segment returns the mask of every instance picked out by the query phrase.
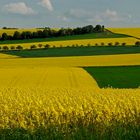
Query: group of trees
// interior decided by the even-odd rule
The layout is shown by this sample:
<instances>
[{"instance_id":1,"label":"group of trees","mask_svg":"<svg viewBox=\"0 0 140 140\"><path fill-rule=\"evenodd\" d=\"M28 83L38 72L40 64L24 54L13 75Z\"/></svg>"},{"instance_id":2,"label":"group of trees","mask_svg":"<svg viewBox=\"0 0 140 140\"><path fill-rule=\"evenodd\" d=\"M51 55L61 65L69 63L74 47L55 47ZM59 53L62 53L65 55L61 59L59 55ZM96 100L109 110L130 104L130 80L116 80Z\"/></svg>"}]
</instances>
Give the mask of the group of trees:
<instances>
[{"instance_id":1,"label":"group of trees","mask_svg":"<svg viewBox=\"0 0 140 140\"><path fill-rule=\"evenodd\" d=\"M92 25L88 25L88 26L73 28L75 29L67 28L62 28L58 30L50 29L52 28L47 27L42 30L39 30L35 32L25 31L24 31L21 33L17 31L15 31L13 35L8 35L7 33L3 33L1 37L0 36L0 40L4 40L2 41L9 40L18 40L29 39L42 38L46 38L57 37L64 36L79 35L83 34L96 33L103 32L105 31L104 26L98 25L97 24L94 28Z\"/></svg>"},{"instance_id":2,"label":"group of trees","mask_svg":"<svg viewBox=\"0 0 140 140\"><path fill-rule=\"evenodd\" d=\"M61 46L63 45L57 46L53 46L53 48L60 47L58 48L67 47L91 47L94 46L92 47L98 46L99 47L108 46L112 47L123 46L123 47L127 45L124 41L124 43L115 42L114 44L110 42L111 43L106 44L103 42L99 44L97 43L94 45L89 44L85 45L74 44L70 46ZM24 49L23 46L19 45L17 47L13 46L7 47L9 46L5 46L1 47L0 45L0 50L5 50L3 51L12 50L23 50ZM50 48L50 45L48 44L44 44L46 45L41 44L35 45L36 44L30 46L30 48L31 50L36 49L46 49ZM136 44L132 46L136 47L140 47L140 41L138 41L135 43Z\"/></svg>"},{"instance_id":3,"label":"group of trees","mask_svg":"<svg viewBox=\"0 0 140 140\"><path fill-rule=\"evenodd\" d=\"M22 50L25 48L23 46L19 45L17 46L5 46L1 47L0 45L0 50L4 51L11 50ZM38 46L34 45L31 45L30 48L31 50L36 49L42 49L40 48L45 49L51 48L50 47L50 45L48 44L43 45L41 44L36 45Z\"/></svg>"}]
</instances>

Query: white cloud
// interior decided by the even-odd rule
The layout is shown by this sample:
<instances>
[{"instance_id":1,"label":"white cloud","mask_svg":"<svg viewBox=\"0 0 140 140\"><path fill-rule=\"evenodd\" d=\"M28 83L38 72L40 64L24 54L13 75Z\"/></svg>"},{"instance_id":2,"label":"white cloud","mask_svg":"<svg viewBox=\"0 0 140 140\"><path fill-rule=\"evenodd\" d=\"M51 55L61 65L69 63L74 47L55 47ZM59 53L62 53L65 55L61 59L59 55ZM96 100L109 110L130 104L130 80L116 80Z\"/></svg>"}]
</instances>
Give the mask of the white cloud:
<instances>
[{"instance_id":1,"label":"white cloud","mask_svg":"<svg viewBox=\"0 0 140 140\"><path fill-rule=\"evenodd\" d=\"M3 10L8 12L11 13L19 14L24 15L30 15L35 14L34 10L30 7L29 7L23 2L18 2L16 3L12 3L6 4L3 8Z\"/></svg>"},{"instance_id":2,"label":"white cloud","mask_svg":"<svg viewBox=\"0 0 140 140\"><path fill-rule=\"evenodd\" d=\"M64 13L64 16L69 19L74 20L72 19L76 20L80 20L84 22L93 23L101 23L101 24L105 22L122 22L128 20L130 17L131 19L131 16L120 14L116 11L115 10L105 9L107 10L100 12L102 11L93 11L81 9L72 9L68 11L69 12Z\"/></svg>"},{"instance_id":3,"label":"white cloud","mask_svg":"<svg viewBox=\"0 0 140 140\"><path fill-rule=\"evenodd\" d=\"M49 0L41 0L41 2L39 2L40 5L47 8L49 11L53 11L53 7L51 1Z\"/></svg>"},{"instance_id":4,"label":"white cloud","mask_svg":"<svg viewBox=\"0 0 140 140\"><path fill-rule=\"evenodd\" d=\"M103 13L100 15L102 16L100 17L105 18L109 20L114 22L118 22L123 20L123 17L118 14L117 11L112 10L108 9Z\"/></svg>"}]
</instances>

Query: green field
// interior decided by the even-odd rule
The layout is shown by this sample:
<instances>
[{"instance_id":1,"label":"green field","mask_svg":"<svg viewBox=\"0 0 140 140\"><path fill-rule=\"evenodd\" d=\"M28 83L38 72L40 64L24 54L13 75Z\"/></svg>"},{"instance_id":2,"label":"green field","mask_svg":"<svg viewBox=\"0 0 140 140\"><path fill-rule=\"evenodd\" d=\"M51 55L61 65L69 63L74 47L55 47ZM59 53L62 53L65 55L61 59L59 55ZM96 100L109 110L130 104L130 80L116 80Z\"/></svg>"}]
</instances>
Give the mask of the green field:
<instances>
[{"instance_id":1,"label":"green field","mask_svg":"<svg viewBox=\"0 0 140 140\"><path fill-rule=\"evenodd\" d=\"M62 41L71 40L75 40L90 39L105 38L119 38L130 37L130 36L122 34L118 34L109 32L104 32L106 33L94 33L90 34L78 35L69 36L57 37L47 38L33 39L17 40L10 40L4 41L0 41L0 44L14 44L25 43L29 43L42 42L57 41Z\"/></svg>"},{"instance_id":2,"label":"green field","mask_svg":"<svg viewBox=\"0 0 140 140\"><path fill-rule=\"evenodd\" d=\"M117 47L111 47L107 46L101 47L100 46L96 47L95 46L93 47L77 47L61 48L57 48L41 49L30 50L12 51L1 51L1 53L9 54L14 55L21 57L29 58L36 57L53 57L70 56L88 56L97 55L101 55L124 54L133 54L140 53L140 47L125 47L121 46Z\"/></svg>"},{"instance_id":3,"label":"green field","mask_svg":"<svg viewBox=\"0 0 140 140\"><path fill-rule=\"evenodd\" d=\"M140 66L120 66L118 67L88 67L84 68L87 72L93 76L97 82L100 88L105 88L109 87L116 88L138 88L140 85Z\"/></svg>"}]
</instances>

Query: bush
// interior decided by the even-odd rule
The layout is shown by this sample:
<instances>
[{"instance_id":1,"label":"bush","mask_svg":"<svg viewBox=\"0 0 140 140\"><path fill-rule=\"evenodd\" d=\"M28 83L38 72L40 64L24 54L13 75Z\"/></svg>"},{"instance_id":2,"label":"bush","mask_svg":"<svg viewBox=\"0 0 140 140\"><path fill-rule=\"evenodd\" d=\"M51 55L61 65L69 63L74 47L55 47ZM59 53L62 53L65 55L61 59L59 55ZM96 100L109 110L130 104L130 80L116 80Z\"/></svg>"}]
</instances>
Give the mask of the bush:
<instances>
[{"instance_id":1,"label":"bush","mask_svg":"<svg viewBox=\"0 0 140 140\"><path fill-rule=\"evenodd\" d=\"M4 50L9 50L8 46L4 46L3 49Z\"/></svg>"},{"instance_id":2,"label":"bush","mask_svg":"<svg viewBox=\"0 0 140 140\"><path fill-rule=\"evenodd\" d=\"M88 45L87 43L87 47L90 47L91 46L90 42Z\"/></svg>"},{"instance_id":3,"label":"bush","mask_svg":"<svg viewBox=\"0 0 140 140\"><path fill-rule=\"evenodd\" d=\"M137 41L135 44L136 47L139 47L140 45L140 41Z\"/></svg>"},{"instance_id":4,"label":"bush","mask_svg":"<svg viewBox=\"0 0 140 140\"><path fill-rule=\"evenodd\" d=\"M73 47L75 47L74 43L72 46Z\"/></svg>"},{"instance_id":5,"label":"bush","mask_svg":"<svg viewBox=\"0 0 140 140\"><path fill-rule=\"evenodd\" d=\"M98 46L97 42L95 45L96 46Z\"/></svg>"},{"instance_id":6,"label":"bush","mask_svg":"<svg viewBox=\"0 0 140 140\"><path fill-rule=\"evenodd\" d=\"M121 44L119 42L115 42L115 46L119 46Z\"/></svg>"},{"instance_id":7,"label":"bush","mask_svg":"<svg viewBox=\"0 0 140 140\"><path fill-rule=\"evenodd\" d=\"M51 46L48 44L47 44L43 47L46 49L47 49Z\"/></svg>"},{"instance_id":8,"label":"bush","mask_svg":"<svg viewBox=\"0 0 140 140\"><path fill-rule=\"evenodd\" d=\"M31 44L30 49L36 49L37 48L36 45L32 45Z\"/></svg>"},{"instance_id":9,"label":"bush","mask_svg":"<svg viewBox=\"0 0 140 140\"><path fill-rule=\"evenodd\" d=\"M102 41L101 46L105 46L105 42L104 44Z\"/></svg>"},{"instance_id":10,"label":"bush","mask_svg":"<svg viewBox=\"0 0 140 140\"><path fill-rule=\"evenodd\" d=\"M41 48L42 48L43 45L42 44L38 44L38 47Z\"/></svg>"},{"instance_id":11,"label":"bush","mask_svg":"<svg viewBox=\"0 0 140 140\"><path fill-rule=\"evenodd\" d=\"M122 43L122 46L126 46L126 43Z\"/></svg>"},{"instance_id":12,"label":"bush","mask_svg":"<svg viewBox=\"0 0 140 140\"><path fill-rule=\"evenodd\" d=\"M15 46L11 46L10 48L11 50L15 50Z\"/></svg>"},{"instance_id":13,"label":"bush","mask_svg":"<svg viewBox=\"0 0 140 140\"><path fill-rule=\"evenodd\" d=\"M76 43L76 47L79 47L78 43L77 45Z\"/></svg>"},{"instance_id":14,"label":"bush","mask_svg":"<svg viewBox=\"0 0 140 140\"><path fill-rule=\"evenodd\" d=\"M112 43L108 43L108 46L113 46L113 44Z\"/></svg>"},{"instance_id":15,"label":"bush","mask_svg":"<svg viewBox=\"0 0 140 140\"><path fill-rule=\"evenodd\" d=\"M15 48L18 50L23 50L23 47L19 45Z\"/></svg>"}]
</instances>

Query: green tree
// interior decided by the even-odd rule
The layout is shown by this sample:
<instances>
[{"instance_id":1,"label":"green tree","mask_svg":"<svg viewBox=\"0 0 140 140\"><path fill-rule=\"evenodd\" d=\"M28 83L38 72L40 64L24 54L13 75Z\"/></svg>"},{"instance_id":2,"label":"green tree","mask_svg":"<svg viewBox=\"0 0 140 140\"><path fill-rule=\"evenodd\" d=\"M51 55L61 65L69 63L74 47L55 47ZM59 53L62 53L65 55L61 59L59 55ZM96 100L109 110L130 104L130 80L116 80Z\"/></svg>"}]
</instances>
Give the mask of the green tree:
<instances>
[{"instance_id":1,"label":"green tree","mask_svg":"<svg viewBox=\"0 0 140 140\"><path fill-rule=\"evenodd\" d=\"M43 47L46 49L47 49L51 46L48 44L47 44Z\"/></svg>"},{"instance_id":2,"label":"green tree","mask_svg":"<svg viewBox=\"0 0 140 140\"><path fill-rule=\"evenodd\" d=\"M112 43L108 43L108 46L113 46L113 44Z\"/></svg>"},{"instance_id":3,"label":"green tree","mask_svg":"<svg viewBox=\"0 0 140 140\"><path fill-rule=\"evenodd\" d=\"M19 45L15 48L18 50L23 50L23 47Z\"/></svg>"},{"instance_id":4,"label":"green tree","mask_svg":"<svg viewBox=\"0 0 140 140\"><path fill-rule=\"evenodd\" d=\"M100 25L96 25L94 29L95 32L102 32L102 26Z\"/></svg>"},{"instance_id":5,"label":"green tree","mask_svg":"<svg viewBox=\"0 0 140 140\"><path fill-rule=\"evenodd\" d=\"M36 49L37 48L36 45L32 45L31 44L30 49Z\"/></svg>"},{"instance_id":6,"label":"green tree","mask_svg":"<svg viewBox=\"0 0 140 140\"><path fill-rule=\"evenodd\" d=\"M104 44L102 41L101 46L105 46L105 42Z\"/></svg>"},{"instance_id":7,"label":"green tree","mask_svg":"<svg viewBox=\"0 0 140 140\"><path fill-rule=\"evenodd\" d=\"M10 48L11 50L15 50L15 46L11 46Z\"/></svg>"},{"instance_id":8,"label":"green tree","mask_svg":"<svg viewBox=\"0 0 140 140\"><path fill-rule=\"evenodd\" d=\"M9 50L8 46L3 46L3 50Z\"/></svg>"},{"instance_id":9,"label":"green tree","mask_svg":"<svg viewBox=\"0 0 140 140\"><path fill-rule=\"evenodd\" d=\"M126 46L126 45L125 41L123 44L122 42L122 46Z\"/></svg>"},{"instance_id":10,"label":"green tree","mask_svg":"<svg viewBox=\"0 0 140 140\"><path fill-rule=\"evenodd\" d=\"M135 44L136 47L139 47L140 45L140 41L137 41Z\"/></svg>"},{"instance_id":11,"label":"green tree","mask_svg":"<svg viewBox=\"0 0 140 140\"><path fill-rule=\"evenodd\" d=\"M119 42L115 42L115 46L119 46L121 44Z\"/></svg>"},{"instance_id":12,"label":"green tree","mask_svg":"<svg viewBox=\"0 0 140 140\"><path fill-rule=\"evenodd\" d=\"M8 36L7 33L3 33L2 36L2 38L1 39L5 41L6 40L8 40Z\"/></svg>"},{"instance_id":13,"label":"green tree","mask_svg":"<svg viewBox=\"0 0 140 140\"><path fill-rule=\"evenodd\" d=\"M16 31L15 30L13 37L14 40L18 40L21 39L21 35L20 32Z\"/></svg>"},{"instance_id":14,"label":"green tree","mask_svg":"<svg viewBox=\"0 0 140 140\"><path fill-rule=\"evenodd\" d=\"M43 45L42 44L38 44L38 47L41 48L42 48Z\"/></svg>"}]
</instances>

